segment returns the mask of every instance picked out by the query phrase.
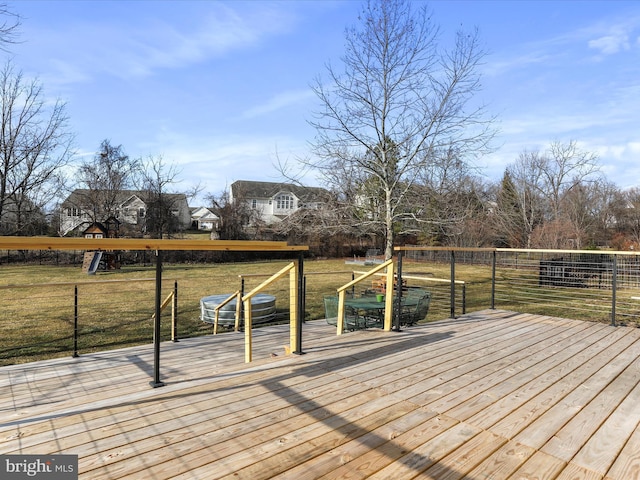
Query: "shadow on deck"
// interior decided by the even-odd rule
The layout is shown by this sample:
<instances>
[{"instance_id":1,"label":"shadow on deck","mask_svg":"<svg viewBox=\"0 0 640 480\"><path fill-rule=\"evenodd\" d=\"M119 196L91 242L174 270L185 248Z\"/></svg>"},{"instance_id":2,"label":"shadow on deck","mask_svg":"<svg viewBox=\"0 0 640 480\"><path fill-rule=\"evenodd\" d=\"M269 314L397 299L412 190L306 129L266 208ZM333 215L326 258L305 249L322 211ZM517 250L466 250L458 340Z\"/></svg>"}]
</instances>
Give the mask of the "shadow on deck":
<instances>
[{"instance_id":1,"label":"shadow on deck","mask_svg":"<svg viewBox=\"0 0 640 480\"><path fill-rule=\"evenodd\" d=\"M636 329L510 312L491 310L387 333L377 330L359 331L336 337L335 329L319 321L303 325L303 355L283 355L288 336L286 324L255 330L253 364L243 364L244 335L235 333L189 339L161 345L163 388L150 389L147 382L152 375L152 346L148 346L0 368L0 386L5 394L0 401L0 454L78 454L80 478L296 478L465 478L469 480L489 478L553 478L626 479L640 478L640 408L640 331Z\"/></svg>"}]
</instances>

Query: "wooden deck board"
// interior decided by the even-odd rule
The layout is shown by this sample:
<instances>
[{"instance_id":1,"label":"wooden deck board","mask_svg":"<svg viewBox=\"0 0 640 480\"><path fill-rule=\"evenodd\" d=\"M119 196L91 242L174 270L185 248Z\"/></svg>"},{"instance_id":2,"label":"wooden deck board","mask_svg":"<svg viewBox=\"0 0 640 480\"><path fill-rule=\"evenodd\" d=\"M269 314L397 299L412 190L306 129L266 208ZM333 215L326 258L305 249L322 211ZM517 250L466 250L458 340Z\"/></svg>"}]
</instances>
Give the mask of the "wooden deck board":
<instances>
[{"instance_id":1,"label":"wooden deck board","mask_svg":"<svg viewBox=\"0 0 640 480\"><path fill-rule=\"evenodd\" d=\"M244 334L232 333L162 343L160 372L166 386L154 389L148 385L153 376L153 351L150 345L0 368L0 453L43 454L78 454L81 479L204 478L351 479L357 478L510 479L530 478L547 479L575 478L617 480L640 479L640 329L501 311L485 311L388 333L376 329L335 336L335 329L320 320L303 325L303 355L285 355L284 346L288 344L288 326L274 326L254 330L254 363L244 364Z\"/></svg>"}]
</instances>

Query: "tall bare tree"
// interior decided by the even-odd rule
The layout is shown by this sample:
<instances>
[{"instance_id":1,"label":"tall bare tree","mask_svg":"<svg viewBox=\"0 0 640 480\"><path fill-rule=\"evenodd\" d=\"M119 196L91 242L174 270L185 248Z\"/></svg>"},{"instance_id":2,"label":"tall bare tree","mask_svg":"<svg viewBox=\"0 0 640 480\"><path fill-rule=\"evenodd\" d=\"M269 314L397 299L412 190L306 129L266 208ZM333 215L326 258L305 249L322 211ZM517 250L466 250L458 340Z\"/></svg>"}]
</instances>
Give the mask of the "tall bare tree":
<instances>
[{"instance_id":1,"label":"tall bare tree","mask_svg":"<svg viewBox=\"0 0 640 480\"><path fill-rule=\"evenodd\" d=\"M510 181L510 187L506 189L503 181L501 193L509 196L509 201L505 203L498 198L495 215L498 236L510 236L515 241L514 233L521 239L511 247L543 247L538 241L535 246L532 242L532 235L535 229L544 228L544 232L537 234L538 240L551 241L547 248L560 244L566 245L569 240L575 245L581 245L584 232L576 232L575 227L579 225L587 226L584 212L575 211L581 196L578 190L598 180L599 169L596 155L579 149L575 140L567 143L553 142L546 151L523 151L516 161L507 167L505 177ZM566 225L570 220L574 226L571 238L564 238L572 232Z\"/></svg>"},{"instance_id":2,"label":"tall bare tree","mask_svg":"<svg viewBox=\"0 0 640 480\"><path fill-rule=\"evenodd\" d=\"M562 205L565 197L570 194L572 190L590 179L595 180L596 174L600 171L597 162L597 155L591 152L584 151L579 148L575 139L565 143L557 141L552 142L549 148L541 158L541 174L544 180L543 188L550 201L551 214L553 219L559 219L561 215Z\"/></svg>"},{"instance_id":3,"label":"tall bare tree","mask_svg":"<svg viewBox=\"0 0 640 480\"><path fill-rule=\"evenodd\" d=\"M620 215L624 220L625 230L635 248L640 248L640 188L636 187L623 192L625 203L624 214Z\"/></svg>"},{"instance_id":4,"label":"tall bare tree","mask_svg":"<svg viewBox=\"0 0 640 480\"><path fill-rule=\"evenodd\" d=\"M460 164L485 151L492 134L492 119L486 116L485 107L472 104L471 100L480 87L479 67L485 54L481 47L477 31L457 31L452 48L441 48L439 28L432 22L431 12L423 5L414 10L409 0L371 0L364 5L359 26L346 29L345 53L342 59L342 68L327 65L328 81L318 78L313 88L322 106L311 122L318 132L314 141L314 157L304 160L304 165L321 171L330 189L345 190L345 186L358 188L364 178L374 178L379 186L375 203L381 206L379 219L366 218L366 223L377 222L385 236L385 256L391 258L397 224L414 215L403 208L405 197L424 172L443 159L453 159ZM347 194L354 200L363 193L355 191ZM354 202L355 209L363 204L361 200Z\"/></svg>"},{"instance_id":5,"label":"tall bare tree","mask_svg":"<svg viewBox=\"0 0 640 480\"><path fill-rule=\"evenodd\" d=\"M228 190L225 190L218 195L210 194L207 198L211 206L212 211L219 217L219 225L215 234L219 239L226 240L246 240L250 237L246 226L255 224L260 219L255 210L251 209L245 197L244 192L235 192L234 202L230 202L230 195Z\"/></svg>"},{"instance_id":6,"label":"tall bare tree","mask_svg":"<svg viewBox=\"0 0 640 480\"><path fill-rule=\"evenodd\" d=\"M91 160L82 162L78 170L78 182L82 189L78 191L77 199L80 203L78 207L91 214L94 222L104 221L111 216L117 216L117 209L119 205L119 199L123 191L131 188L138 172L139 166L139 161L131 158L125 153L122 145L113 146L109 140L105 139L101 143L99 148Z\"/></svg>"},{"instance_id":7,"label":"tall bare tree","mask_svg":"<svg viewBox=\"0 0 640 480\"><path fill-rule=\"evenodd\" d=\"M74 136L69 129L65 103L59 100L52 102L44 97L43 88L37 80L26 80L21 72L14 70L11 62L7 62L0 72L0 228L3 234L28 233L30 224L34 221L34 213L41 211L59 196L64 178L63 169L70 161Z\"/></svg>"},{"instance_id":8,"label":"tall bare tree","mask_svg":"<svg viewBox=\"0 0 640 480\"><path fill-rule=\"evenodd\" d=\"M139 189L144 195L144 200L147 206L146 223L146 231L154 238L163 238L177 232L180 228L179 218L174 214L179 196L173 190L171 186L178 182L179 171L174 164L167 164L161 156L150 156L140 161Z\"/></svg>"}]
</instances>

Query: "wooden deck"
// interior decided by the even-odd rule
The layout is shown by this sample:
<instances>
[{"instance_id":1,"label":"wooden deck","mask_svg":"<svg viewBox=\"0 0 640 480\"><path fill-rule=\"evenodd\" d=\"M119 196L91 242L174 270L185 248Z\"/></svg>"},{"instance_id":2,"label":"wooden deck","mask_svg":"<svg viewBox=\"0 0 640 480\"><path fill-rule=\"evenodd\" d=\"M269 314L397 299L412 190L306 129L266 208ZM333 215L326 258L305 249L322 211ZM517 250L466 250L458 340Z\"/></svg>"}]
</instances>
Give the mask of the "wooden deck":
<instances>
[{"instance_id":1,"label":"wooden deck","mask_svg":"<svg viewBox=\"0 0 640 480\"><path fill-rule=\"evenodd\" d=\"M253 364L243 364L243 334L232 333L161 344L162 388L151 388L153 352L150 346L0 368L0 454L79 454L80 479L236 478L343 479L371 478L388 479L430 478L437 479L640 479L640 329L500 311L485 311L398 332L362 331L336 337L333 330L321 321L304 324L303 355L285 355L283 347L289 341L286 325L255 330Z\"/></svg>"}]
</instances>

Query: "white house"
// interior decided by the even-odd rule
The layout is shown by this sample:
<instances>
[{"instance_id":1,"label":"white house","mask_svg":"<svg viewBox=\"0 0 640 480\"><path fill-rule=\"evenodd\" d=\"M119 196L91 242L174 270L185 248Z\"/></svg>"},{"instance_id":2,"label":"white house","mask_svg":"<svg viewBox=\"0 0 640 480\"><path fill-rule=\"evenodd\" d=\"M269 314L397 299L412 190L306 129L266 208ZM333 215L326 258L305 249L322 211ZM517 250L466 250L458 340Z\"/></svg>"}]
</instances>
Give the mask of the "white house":
<instances>
[{"instance_id":1,"label":"white house","mask_svg":"<svg viewBox=\"0 0 640 480\"><path fill-rule=\"evenodd\" d=\"M214 230L218 230L219 226L219 217L212 212L208 208L204 207L192 207L191 210L191 222L192 228L199 230L204 230L209 231Z\"/></svg>"},{"instance_id":2,"label":"white house","mask_svg":"<svg viewBox=\"0 0 640 480\"><path fill-rule=\"evenodd\" d=\"M74 232L80 232L95 222L100 222L111 216L118 220L122 226L134 226L144 228L148 208L145 192L128 190L122 190L115 195L115 200L109 208L103 208L96 199L101 197L96 192L84 189L75 189L61 205L59 216L60 223L59 232L62 236ZM191 225L191 217L187 201L186 194L165 194L165 198L170 206L171 214L176 218L179 228L186 229Z\"/></svg>"},{"instance_id":3,"label":"white house","mask_svg":"<svg viewBox=\"0 0 640 480\"><path fill-rule=\"evenodd\" d=\"M245 202L250 208L256 212L265 223L270 224L278 222L284 218L302 208L313 209L318 209L327 202L329 193L326 189L315 187L305 187L292 184L238 180L232 184L230 190L230 203Z\"/></svg>"}]
</instances>

